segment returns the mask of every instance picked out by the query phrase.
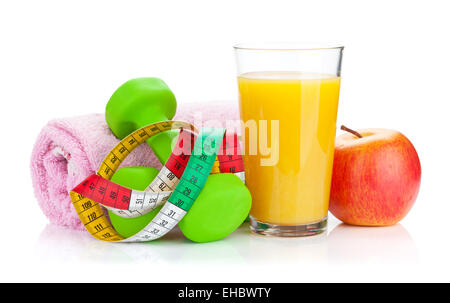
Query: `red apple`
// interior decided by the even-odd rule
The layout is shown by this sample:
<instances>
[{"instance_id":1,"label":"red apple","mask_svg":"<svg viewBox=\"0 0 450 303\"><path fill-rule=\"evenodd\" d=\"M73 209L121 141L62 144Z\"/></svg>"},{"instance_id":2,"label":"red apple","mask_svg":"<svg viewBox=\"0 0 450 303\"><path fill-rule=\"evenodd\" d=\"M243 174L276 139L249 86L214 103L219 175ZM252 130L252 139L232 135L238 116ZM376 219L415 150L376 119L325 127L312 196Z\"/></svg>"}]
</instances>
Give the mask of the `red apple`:
<instances>
[{"instance_id":1,"label":"red apple","mask_svg":"<svg viewBox=\"0 0 450 303\"><path fill-rule=\"evenodd\" d=\"M343 126L342 129L350 131L336 138L333 170L329 209L333 215L345 223L349 224L367 226L382 226L393 225L405 217L413 205L419 192L421 176L421 167L418 155L413 145L404 135L397 131L385 129L363 129L356 132Z\"/></svg>"}]
</instances>

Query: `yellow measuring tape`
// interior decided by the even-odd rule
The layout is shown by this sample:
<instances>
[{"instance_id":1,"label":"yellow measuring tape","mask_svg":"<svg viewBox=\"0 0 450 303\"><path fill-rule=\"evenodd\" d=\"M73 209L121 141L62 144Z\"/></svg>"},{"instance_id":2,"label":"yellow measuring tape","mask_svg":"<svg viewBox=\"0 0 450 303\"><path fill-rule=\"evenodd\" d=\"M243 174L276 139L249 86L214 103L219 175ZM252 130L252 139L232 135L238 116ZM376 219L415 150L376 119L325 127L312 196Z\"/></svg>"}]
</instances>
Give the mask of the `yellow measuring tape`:
<instances>
[{"instance_id":1,"label":"yellow measuring tape","mask_svg":"<svg viewBox=\"0 0 450 303\"><path fill-rule=\"evenodd\" d=\"M222 163L218 161L216 157L224 137L224 130L218 129L199 134L194 147L201 153L189 157L184 150L173 151L169 159L153 182L148 187L145 191L137 191L126 188L109 181L124 159L138 146L153 136L165 131L173 129L181 129L179 140L185 140L185 144L192 139L191 135L199 132L192 124L180 121L166 121L148 125L132 133L118 143L102 162L96 175L91 175L71 191L70 195L75 209L85 227L95 238L106 241L136 242L153 240L161 237L173 228L185 215L200 192L209 174L224 172L233 172L244 180L242 158L238 153L237 145L223 146L224 151L231 148L234 154L227 156L221 155ZM146 227L136 234L128 238L122 237L113 227L107 218L101 206L104 206L120 216L129 217L141 216L162 204L165 205L156 216Z\"/></svg>"}]
</instances>

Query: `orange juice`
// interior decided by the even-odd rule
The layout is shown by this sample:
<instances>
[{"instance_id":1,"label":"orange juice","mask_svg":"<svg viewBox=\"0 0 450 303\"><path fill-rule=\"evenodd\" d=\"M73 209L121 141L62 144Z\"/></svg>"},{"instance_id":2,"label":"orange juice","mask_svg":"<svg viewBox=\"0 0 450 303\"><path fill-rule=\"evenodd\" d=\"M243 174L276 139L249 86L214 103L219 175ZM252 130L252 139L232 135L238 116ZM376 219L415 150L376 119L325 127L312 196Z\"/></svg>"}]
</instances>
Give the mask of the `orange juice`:
<instances>
[{"instance_id":1,"label":"orange juice","mask_svg":"<svg viewBox=\"0 0 450 303\"><path fill-rule=\"evenodd\" d=\"M327 217L331 178L337 113L340 85L340 78L332 75L300 73L296 72L253 72L243 74L238 77L241 117L244 123L251 120L267 120L269 138L266 140L271 144L278 144L279 157L277 162L267 166L260 165L267 156L259 150L253 154L249 153L250 134L247 128L242 131L248 133L245 137L245 153L244 158L246 178L246 183L252 195L253 200L250 215L256 220L266 223L281 225L301 225L318 222ZM271 120L279 120L279 135L277 140L270 132ZM257 122L258 133L263 131Z\"/></svg>"}]
</instances>

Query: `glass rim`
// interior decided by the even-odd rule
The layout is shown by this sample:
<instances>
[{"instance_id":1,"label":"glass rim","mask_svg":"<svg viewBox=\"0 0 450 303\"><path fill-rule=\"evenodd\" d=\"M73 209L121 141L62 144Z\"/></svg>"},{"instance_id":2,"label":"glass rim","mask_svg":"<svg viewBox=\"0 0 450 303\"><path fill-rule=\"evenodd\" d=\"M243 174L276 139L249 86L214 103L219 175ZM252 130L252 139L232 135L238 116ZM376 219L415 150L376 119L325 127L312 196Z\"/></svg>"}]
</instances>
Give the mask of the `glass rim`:
<instances>
[{"instance_id":1,"label":"glass rim","mask_svg":"<svg viewBox=\"0 0 450 303\"><path fill-rule=\"evenodd\" d=\"M292 42L259 42L254 43L250 42L251 43L239 43L232 46L236 50L242 50L265 51L302 51L321 50L325 50L344 49L343 45L339 43L314 43Z\"/></svg>"}]
</instances>

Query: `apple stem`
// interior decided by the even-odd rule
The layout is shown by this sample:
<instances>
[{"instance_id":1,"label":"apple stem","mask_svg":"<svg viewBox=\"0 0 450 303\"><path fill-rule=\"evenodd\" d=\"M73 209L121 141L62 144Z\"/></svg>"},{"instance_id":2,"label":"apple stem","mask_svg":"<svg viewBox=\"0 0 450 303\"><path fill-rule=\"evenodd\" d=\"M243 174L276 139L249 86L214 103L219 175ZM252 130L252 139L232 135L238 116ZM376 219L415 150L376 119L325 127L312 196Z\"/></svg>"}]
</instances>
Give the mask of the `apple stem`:
<instances>
[{"instance_id":1,"label":"apple stem","mask_svg":"<svg viewBox=\"0 0 450 303\"><path fill-rule=\"evenodd\" d=\"M359 133L356 131L346 127L347 126L341 125L341 130L347 131L347 132L351 133L359 138L363 138L363 136Z\"/></svg>"}]
</instances>

